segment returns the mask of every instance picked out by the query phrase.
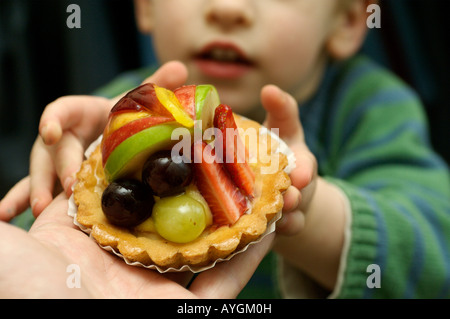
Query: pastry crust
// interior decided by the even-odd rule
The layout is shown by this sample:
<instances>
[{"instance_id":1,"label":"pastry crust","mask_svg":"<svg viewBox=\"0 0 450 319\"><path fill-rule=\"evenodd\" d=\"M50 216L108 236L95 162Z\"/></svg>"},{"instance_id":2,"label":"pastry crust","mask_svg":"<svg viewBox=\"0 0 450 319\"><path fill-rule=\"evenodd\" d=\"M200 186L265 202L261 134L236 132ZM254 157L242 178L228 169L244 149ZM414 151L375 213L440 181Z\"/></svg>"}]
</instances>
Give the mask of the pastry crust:
<instances>
[{"instance_id":1,"label":"pastry crust","mask_svg":"<svg viewBox=\"0 0 450 319\"><path fill-rule=\"evenodd\" d=\"M89 230L92 237L102 246L109 246L130 262L139 262L145 266L156 265L159 269L180 268L185 265L192 267L204 267L214 262L218 259L224 259L259 238L266 230L268 225L281 210L283 206L283 192L290 186L290 180L284 169L288 163L287 157L282 153L273 152L279 142L274 139L265 137L270 136L267 132L263 134L256 134L257 139L256 143L244 138L250 157L250 165L255 174L255 196L251 203L251 209L249 213L243 215L233 226L223 226L218 228L213 225L205 230L198 238L191 242L183 244L174 243L164 239L156 233L139 231L139 227L132 229L121 228L110 224L104 215L101 206L101 198L103 191L107 186L102 165L102 161L100 147L97 147L88 159L84 161L77 175L78 181L74 188L74 200L77 207L76 221ZM257 133L261 127L258 123L235 115L237 126L243 129L254 129ZM276 161L277 165L274 170L268 172L263 170Z\"/></svg>"}]
</instances>

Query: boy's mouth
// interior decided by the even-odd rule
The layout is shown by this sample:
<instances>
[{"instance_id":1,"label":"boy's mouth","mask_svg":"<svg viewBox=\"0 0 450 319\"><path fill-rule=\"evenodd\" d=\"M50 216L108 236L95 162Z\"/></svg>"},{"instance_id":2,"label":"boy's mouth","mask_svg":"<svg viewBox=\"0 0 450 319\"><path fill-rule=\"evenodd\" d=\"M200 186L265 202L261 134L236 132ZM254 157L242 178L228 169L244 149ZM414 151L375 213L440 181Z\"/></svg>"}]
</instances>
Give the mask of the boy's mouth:
<instances>
[{"instance_id":1,"label":"boy's mouth","mask_svg":"<svg viewBox=\"0 0 450 319\"><path fill-rule=\"evenodd\" d=\"M251 61L250 61L242 50L233 44L229 43L223 43L215 42L205 46L199 53L193 57L199 70L206 75L211 77L227 79L235 79L241 77L251 69L255 64Z\"/></svg>"}]
</instances>

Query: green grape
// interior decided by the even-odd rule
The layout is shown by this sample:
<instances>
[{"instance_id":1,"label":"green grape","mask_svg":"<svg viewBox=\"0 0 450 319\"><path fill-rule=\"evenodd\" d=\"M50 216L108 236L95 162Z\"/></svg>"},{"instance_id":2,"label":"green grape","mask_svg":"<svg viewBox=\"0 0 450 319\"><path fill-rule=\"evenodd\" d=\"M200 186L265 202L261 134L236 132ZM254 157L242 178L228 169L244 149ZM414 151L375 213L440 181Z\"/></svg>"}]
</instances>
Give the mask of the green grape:
<instances>
[{"instance_id":1,"label":"green grape","mask_svg":"<svg viewBox=\"0 0 450 319\"><path fill-rule=\"evenodd\" d=\"M164 238L175 243L187 243L197 238L202 233L206 226L206 217L203 205L191 197L185 194L180 194L182 195L166 197L161 199L155 203L152 214L157 232Z\"/></svg>"}]
</instances>

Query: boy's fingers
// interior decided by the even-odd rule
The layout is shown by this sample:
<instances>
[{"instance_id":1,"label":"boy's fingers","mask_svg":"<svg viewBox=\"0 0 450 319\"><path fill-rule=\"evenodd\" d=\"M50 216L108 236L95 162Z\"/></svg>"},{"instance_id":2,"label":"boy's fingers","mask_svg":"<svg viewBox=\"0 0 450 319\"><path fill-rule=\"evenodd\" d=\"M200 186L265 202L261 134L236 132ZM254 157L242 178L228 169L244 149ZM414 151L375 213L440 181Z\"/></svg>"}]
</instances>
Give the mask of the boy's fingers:
<instances>
[{"instance_id":1,"label":"boy's fingers","mask_svg":"<svg viewBox=\"0 0 450 319\"><path fill-rule=\"evenodd\" d=\"M29 192L30 196L30 202L32 210L34 216L38 216L47 205L52 201L56 175L51 154L40 137L38 137L31 151L30 168L30 188Z\"/></svg>"},{"instance_id":2,"label":"boy's fingers","mask_svg":"<svg viewBox=\"0 0 450 319\"><path fill-rule=\"evenodd\" d=\"M273 85L266 85L261 92L261 98L262 104L267 113L264 125L269 128L278 128L280 137L288 141L292 139L303 141L303 130L300 122L297 102L295 100L292 96Z\"/></svg>"},{"instance_id":3,"label":"boy's fingers","mask_svg":"<svg viewBox=\"0 0 450 319\"><path fill-rule=\"evenodd\" d=\"M276 230L277 234L281 234L287 236L293 235L298 233L302 230L305 221L305 217L303 213L300 209L300 207L302 200L302 194L295 186L290 186L285 193L283 197L284 201L283 212L282 218L277 222Z\"/></svg>"},{"instance_id":4,"label":"boy's fingers","mask_svg":"<svg viewBox=\"0 0 450 319\"><path fill-rule=\"evenodd\" d=\"M171 61L164 64L154 73L143 81L142 84L150 83L154 83L158 85L172 90L183 85L187 79L188 73L187 69L184 64L178 61ZM116 104L127 92L125 92L112 99L112 105Z\"/></svg>"},{"instance_id":5,"label":"boy's fingers","mask_svg":"<svg viewBox=\"0 0 450 319\"><path fill-rule=\"evenodd\" d=\"M59 122L60 121L50 120L44 119L44 120L40 122L43 123L40 129L40 135L42 138L45 144L50 145L52 145L56 143L61 138L62 134L62 128Z\"/></svg>"},{"instance_id":6,"label":"boy's fingers","mask_svg":"<svg viewBox=\"0 0 450 319\"><path fill-rule=\"evenodd\" d=\"M32 160L30 166L30 199L33 212L36 216L52 201L56 175L58 176L65 191L69 196L76 174L82 162L85 144L100 134L106 123L108 113L121 96L111 100L102 97L86 96L66 96L58 99L48 105L42 115L39 127L40 135L32 152ZM181 62L173 61L165 64L144 82L155 82L164 87L175 88L184 84L187 78L187 69ZM85 128L99 128L91 130Z\"/></svg>"},{"instance_id":7,"label":"boy's fingers","mask_svg":"<svg viewBox=\"0 0 450 319\"><path fill-rule=\"evenodd\" d=\"M297 188L293 186L289 186L289 187L283 196L284 203L283 208L283 213L284 213L295 210L299 207L301 200L301 193Z\"/></svg>"},{"instance_id":8,"label":"boy's fingers","mask_svg":"<svg viewBox=\"0 0 450 319\"><path fill-rule=\"evenodd\" d=\"M317 161L315 157L310 151L304 143L300 143L291 146L291 148L295 155L296 161L296 166L289 175L293 186L302 191L302 196L305 197L305 192L304 188L311 184L314 180L317 175L318 166ZM308 199L303 198L304 201Z\"/></svg>"},{"instance_id":9,"label":"boy's fingers","mask_svg":"<svg viewBox=\"0 0 450 319\"><path fill-rule=\"evenodd\" d=\"M112 100L101 97L91 96L68 96L60 98L49 104L45 109L42 115L39 127L40 134L46 145L53 145L59 141L65 130L72 129L77 125L82 122L85 127L90 124L86 122L92 121L90 127L98 127L103 129L105 125L99 125L100 123L105 124L108 112L123 95L121 95ZM181 62L173 61L165 64L158 69L153 75L146 79L143 83L153 82L170 89L173 89L182 85L187 81L187 69ZM100 135L101 131L92 133L90 137ZM80 130L80 139L86 130ZM86 116L85 110L89 112L89 116Z\"/></svg>"},{"instance_id":10,"label":"boy's fingers","mask_svg":"<svg viewBox=\"0 0 450 319\"><path fill-rule=\"evenodd\" d=\"M301 232L304 227L305 223L305 216L303 212L298 209L297 210L291 211L283 214L282 218L277 222L276 229L276 233L285 236L292 236L297 234Z\"/></svg>"},{"instance_id":11,"label":"boy's fingers","mask_svg":"<svg viewBox=\"0 0 450 319\"><path fill-rule=\"evenodd\" d=\"M153 75L146 79L143 83L155 83L163 87L170 89L174 89L178 87L183 85L186 81L188 76L188 72L186 66L182 63L178 61L170 61L161 66Z\"/></svg>"},{"instance_id":12,"label":"boy's fingers","mask_svg":"<svg viewBox=\"0 0 450 319\"><path fill-rule=\"evenodd\" d=\"M79 123L83 123L84 127L99 128L96 132L90 132L93 130L80 130L80 136L87 131L92 136L101 134L100 128L104 128L101 124L106 123L107 115L112 106L112 102L108 99L102 97L90 96L68 96L62 97L47 105L41 117L39 128L40 135L46 145L52 145L58 142L62 136L64 131L70 129L74 129ZM89 112L89 116L86 116L85 110Z\"/></svg>"},{"instance_id":13,"label":"boy's fingers","mask_svg":"<svg viewBox=\"0 0 450 319\"><path fill-rule=\"evenodd\" d=\"M11 188L5 196L0 202L0 221L9 221L13 218L25 211L29 207L30 191L30 177L28 176L24 178Z\"/></svg>"},{"instance_id":14,"label":"boy's fingers","mask_svg":"<svg viewBox=\"0 0 450 319\"><path fill-rule=\"evenodd\" d=\"M54 155L54 163L57 175L58 176L66 194L69 196L72 192L71 188L75 181L75 175L80 169L84 154L84 148L79 139L70 132L66 132L61 139L57 146L55 144Z\"/></svg>"}]
</instances>

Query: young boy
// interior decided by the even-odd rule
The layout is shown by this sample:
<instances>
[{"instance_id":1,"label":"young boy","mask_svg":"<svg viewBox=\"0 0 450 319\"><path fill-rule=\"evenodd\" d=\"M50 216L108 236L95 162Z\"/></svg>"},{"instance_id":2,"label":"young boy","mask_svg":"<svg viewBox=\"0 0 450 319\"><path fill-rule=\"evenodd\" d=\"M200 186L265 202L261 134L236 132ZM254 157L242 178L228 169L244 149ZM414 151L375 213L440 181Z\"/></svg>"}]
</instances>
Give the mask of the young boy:
<instances>
[{"instance_id":1,"label":"young boy","mask_svg":"<svg viewBox=\"0 0 450 319\"><path fill-rule=\"evenodd\" d=\"M185 83L210 83L216 86L223 102L232 106L235 112L262 121L261 105L267 112L265 126L280 128L280 135L291 147L297 157L297 167L291 174L292 186L285 194L284 216L277 226L277 236L274 249L279 255L279 271L281 287L285 297L382 297L386 298L429 297L450 297L450 202L450 189L447 166L428 146L425 120L421 105L414 93L399 80L364 57L356 55L366 35L366 8L372 1L353 0L289 1L265 0L169 0L135 0L138 29L153 36L156 53L161 63L177 60L185 64L169 63L158 71L157 77L170 88ZM66 97L49 105L41 118L40 135L33 149L30 176L14 187L1 203L0 214L8 209L17 214L29 203L37 216L50 201L55 177L58 176L65 190L69 192L85 148L101 131L105 124L108 112L115 101L96 97ZM124 91L140 83L140 79L120 88Z\"/></svg>"}]
</instances>

